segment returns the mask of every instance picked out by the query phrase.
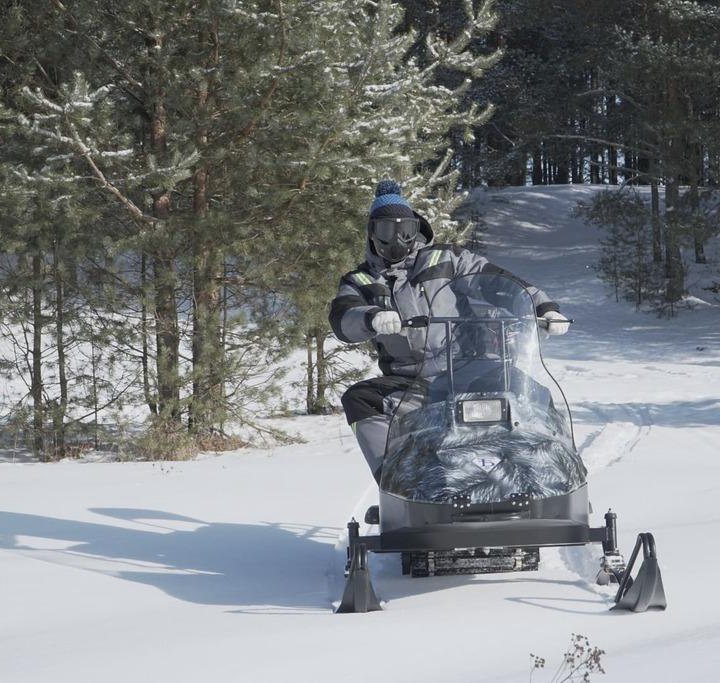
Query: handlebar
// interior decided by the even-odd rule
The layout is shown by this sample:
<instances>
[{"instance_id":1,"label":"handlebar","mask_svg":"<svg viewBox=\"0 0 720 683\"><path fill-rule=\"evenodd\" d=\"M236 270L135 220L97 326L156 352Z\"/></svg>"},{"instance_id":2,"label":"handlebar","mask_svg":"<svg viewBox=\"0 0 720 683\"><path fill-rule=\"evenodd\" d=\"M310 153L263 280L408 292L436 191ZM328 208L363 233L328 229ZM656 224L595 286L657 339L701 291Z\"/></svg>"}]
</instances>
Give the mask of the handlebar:
<instances>
[{"instance_id":1,"label":"handlebar","mask_svg":"<svg viewBox=\"0 0 720 683\"><path fill-rule=\"evenodd\" d=\"M538 318L537 321L540 328L544 330L548 330L551 323L556 323L563 324L567 323L571 324L574 323L574 319L567 318L562 320L558 319L554 320L549 320L545 318Z\"/></svg>"},{"instance_id":2,"label":"handlebar","mask_svg":"<svg viewBox=\"0 0 720 683\"><path fill-rule=\"evenodd\" d=\"M430 319L428 316L417 316L412 318L401 321L401 328L407 328L426 327L429 323Z\"/></svg>"},{"instance_id":3,"label":"handlebar","mask_svg":"<svg viewBox=\"0 0 720 683\"><path fill-rule=\"evenodd\" d=\"M474 322L478 323L485 322L519 322L520 318L510 316L481 318L477 317L433 317L421 315L423 316L417 316L401 321L401 328L413 328L426 327L430 324L435 323L461 323ZM554 320L548 320L544 318L537 318L537 324L541 329L548 330L550 323L574 323L574 319Z\"/></svg>"}]
</instances>

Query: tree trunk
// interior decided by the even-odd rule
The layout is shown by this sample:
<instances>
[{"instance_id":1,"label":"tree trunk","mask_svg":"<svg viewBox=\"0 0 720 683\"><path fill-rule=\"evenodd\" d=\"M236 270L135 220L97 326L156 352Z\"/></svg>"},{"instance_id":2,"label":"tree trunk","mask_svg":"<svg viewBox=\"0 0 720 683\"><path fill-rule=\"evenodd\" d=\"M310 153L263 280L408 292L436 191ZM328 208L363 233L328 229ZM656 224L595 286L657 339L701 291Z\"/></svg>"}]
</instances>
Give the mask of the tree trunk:
<instances>
[{"instance_id":1,"label":"tree trunk","mask_svg":"<svg viewBox=\"0 0 720 683\"><path fill-rule=\"evenodd\" d=\"M608 158L608 182L613 185L618 185L618 154L617 147L613 146L609 146L607 150ZM606 97L606 120L612 120L616 107L615 95Z\"/></svg>"},{"instance_id":2,"label":"tree trunk","mask_svg":"<svg viewBox=\"0 0 720 683\"><path fill-rule=\"evenodd\" d=\"M684 293L684 274L681 254L679 245L678 228L678 223L675 213L678 201L679 191L677 180L674 178L666 180L665 200L666 204L665 236L666 256L666 261L665 265L667 282L666 291L666 301L672 304L679 300Z\"/></svg>"},{"instance_id":3,"label":"tree trunk","mask_svg":"<svg viewBox=\"0 0 720 683\"><path fill-rule=\"evenodd\" d=\"M223 258L217 246L210 241L200 240L195 249L193 317L193 392L189 422L190 430L197 434L210 432L220 422L223 404L223 378L222 374L223 360L221 317L221 291L220 284L223 272Z\"/></svg>"},{"instance_id":4,"label":"tree trunk","mask_svg":"<svg viewBox=\"0 0 720 683\"><path fill-rule=\"evenodd\" d=\"M608 166L608 173L609 183L613 185L618 185L618 155L617 148L613 146L613 147L608 148L608 157L609 161Z\"/></svg>"},{"instance_id":5,"label":"tree trunk","mask_svg":"<svg viewBox=\"0 0 720 683\"><path fill-rule=\"evenodd\" d=\"M569 167L567 158L564 154L557 165L556 184L568 184L570 179Z\"/></svg>"},{"instance_id":6,"label":"tree trunk","mask_svg":"<svg viewBox=\"0 0 720 683\"><path fill-rule=\"evenodd\" d=\"M63 278L60 266L60 244L61 238L60 229L58 229L53 250L53 276L55 280L56 335L56 342L60 396L60 401L55 403L53 411L53 419L55 450L54 457L61 458L65 457L65 419L68 401L68 387L66 370L64 316L64 295Z\"/></svg>"},{"instance_id":7,"label":"tree trunk","mask_svg":"<svg viewBox=\"0 0 720 683\"><path fill-rule=\"evenodd\" d=\"M194 251L193 296L193 392L188 423L189 429L196 434L209 434L222 420L224 379L223 374L223 336L221 318L221 286L224 270L224 256L214 236L208 236L215 231L205 223L209 206L208 195L209 167L203 160L196 168L193 177L193 210L196 225ZM210 47L210 53L206 62L208 73L213 74L212 68L219 61L217 31L216 25L202 30L199 36L200 50ZM196 114L198 121L204 122L207 118L212 101L213 80L210 76L198 85ZM208 145L208 131L204 123L200 123L195 134L198 149L202 152Z\"/></svg>"},{"instance_id":8,"label":"tree trunk","mask_svg":"<svg viewBox=\"0 0 720 683\"><path fill-rule=\"evenodd\" d=\"M652 160L650 166L651 196L651 211L652 233L653 255L653 260L656 264L662 262L662 224L660 215L659 186L657 174L657 164L655 160Z\"/></svg>"},{"instance_id":9,"label":"tree trunk","mask_svg":"<svg viewBox=\"0 0 720 683\"><path fill-rule=\"evenodd\" d=\"M171 249L161 246L155 246L152 255L153 277L155 306L157 401L158 414L162 419L176 422L180 421L179 382L179 329L176 300L176 286L175 255ZM165 162L167 151L167 135L168 119L166 105L166 92L162 85L158 85L152 94L150 114L150 148L159 165ZM150 69L157 71L146 74L148 82L157 82L162 69L160 58L164 45L164 27L156 27L148 44ZM170 215L171 195L168 190L162 189L153 195L152 214L156 218L166 222Z\"/></svg>"},{"instance_id":10,"label":"tree trunk","mask_svg":"<svg viewBox=\"0 0 720 683\"><path fill-rule=\"evenodd\" d=\"M635 300L637 311L643 303L643 287L645 280L645 259L646 247L645 240L638 235L638 239L636 240L635 251L634 276Z\"/></svg>"},{"instance_id":11,"label":"tree trunk","mask_svg":"<svg viewBox=\"0 0 720 683\"><path fill-rule=\"evenodd\" d=\"M157 401L151 390L149 371L148 328L147 330L148 319L147 300L148 302L147 281L147 255L143 252L141 256L141 286L140 290L141 300L141 333L142 355L143 390L145 401L150 411L153 415L157 415L158 411Z\"/></svg>"},{"instance_id":12,"label":"tree trunk","mask_svg":"<svg viewBox=\"0 0 720 683\"><path fill-rule=\"evenodd\" d=\"M316 374L317 378L316 401L316 411L325 415L328 411L328 407L326 395L327 389L327 366L324 345L327 338L326 333L318 329L315 336L316 342Z\"/></svg>"},{"instance_id":13,"label":"tree trunk","mask_svg":"<svg viewBox=\"0 0 720 683\"><path fill-rule=\"evenodd\" d=\"M510 186L520 187L526 185L527 165L527 157L523 154L519 160L512 165L513 170L509 173L507 179Z\"/></svg>"},{"instance_id":14,"label":"tree trunk","mask_svg":"<svg viewBox=\"0 0 720 683\"><path fill-rule=\"evenodd\" d=\"M309 330L305 336L306 350L306 408L308 414L313 414L315 401L314 379L313 342L313 338L312 334Z\"/></svg>"},{"instance_id":15,"label":"tree trunk","mask_svg":"<svg viewBox=\"0 0 720 683\"><path fill-rule=\"evenodd\" d=\"M571 166L572 184L580 184L583 182L581 164L581 160L582 156L581 153L577 147L574 147L572 152L571 161Z\"/></svg>"},{"instance_id":16,"label":"tree trunk","mask_svg":"<svg viewBox=\"0 0 720 683\"><path fill-rule=\"evenodd\" d=\"M33 281L32 290L32 308L33 330L32 361L31 394L33 401L33 454L42 460L47 460L44 446L44 416L43 393L42 364L42 328L43 324L42 313L42 257L37 249L32 258Z\"/></svg>"},{"instance_id":17,"label":"tree trunk","mask_svg":"<svg viewBox=\"0 0 720 683\"><path fill-rule=\"evenodd\" d=\"M637 176L636 172L637 167L636 156L630 149L624 149L624 166L623 178L625 183L632 185L637 185Z\"/></svg>"},{"instance_id":18,"label":"tree trunk","mask_svg":"<svg viewBox=\"0 0 720 683\"><path fill-rule=\"evenodd\" d=\"M601 177L602 155L598 153L597 149L594 149L591 154L590 175L590 184L601 184Z\"/></svg>"},{"instance_id":19,"label":"tree trunk","mask_svg":"<svg viewBox=\"0 0 720 683\"><path fill-rule=\"evenodd\" d=\"M158 396L158 412L165 420L180 421L179 391L179 330L176 301L176 279L174 255L170 249L157 248L153 256L156 332L156 365ZM167 115L164 103L165 92L161 92L154 108L151 130L151 146L158 159L165 157L167 133ZM164 191L153 197L153 216L161 220L169 219L171 199L169 191Z\"/></svg>"},{"instance_id":20,"label":"tree trunk","mask_svg":"<svg viewBox=\"0 0 720 683\"><path fill-rule=\"evenodd\" d=\"M542 150L538 146L533 152L532 161L533 159L532 170L532 185L542 185L543 180L542 161Z\"/></svg>"},{"instance_id":21,"label":"tree trunk","mask_svg":"<svg viewBox=\"0 0 720 683\"><path fill-rule=\"evenodd\" d=\"M99 448L99 400L97 362L95 339L91 337L91 360L92 382L93 419L94 442L94 446L96 450Z\"/></svg>"},{"instance_id":22,"label":"tree trunk","mask_svg":"<svg viewBox=\"0 0 720 683\"><path fill-rule=\"evenodd\" d=\"M683 168L683 143L677 136L668 138L665 142L665 166L666 170L665 177L666 187L665 191L666 217L665 223L666 235L665 239L666 253L666 273L667 279L666 300L672 305L684 295L684 273L680 248L680 222L677 215L679 201L679 181ZM674 78L669 78L667 88L667 97L668 111L675 120L680 120L680 114L682 110L679 100L678 85Z\"/></svg>"},{"instance_id":23,"label":"tree trunk","mask_svg":"<svg viewBox=\"0 0 720 683\"><path fill-rule=\"evenodd\" d=\"M306 337L307 365L307 380L306 405L308 414L327 414L329 410L326 394L328 386L327 365L324 346L328 336L325 331L318 327L308 330Z\"/></svg>"},{"instance_id":24,"label":"tree trunk","mask_svg":"<svg viewBox=\"0 0 720 683\"><path fill-rule=\"evenodd\" d=\"M179 331L175 293L176 277L173 254L166 250L159 250L154 254L153 263L155 304L156 350L156 369L158 396L158 414L165 420L180 421L179 388Z\"/></svg>"},{"instance_id":25,"label":"tree trunk","mask_svg":"<svg viewBox=\"0 0 720 683\"><path fill-rule=\"evenodd\" d=\"M220 346L222 353L220 368L221 375L223 379L222 395L223 405L225 405L226 396L225 393L226 388L225 381L228 375L227 360L227 356L226 352L227 346L228 322L229 312L229 288L227 282L228 268L227 261L224 261L222 272L221 304L221 327ZM220 424L220 431L224 433L225 410L221 415Z\"/></svg>"},{"instance_id":26,"label":"tree trunk","mask_svg":"<svg viewBox=\"0 0 720 683\"><path fill-rule=\"evenodd\" d=\"M698 145L691 145L690 150L690 187L688 196L692 213L693 237L694 242L695 262L701 264L707 263L704 248L705 237L703 226L703 222L698 214L699 212L699 185L701 178L701 169L700 167L702 151Z\"/></svg>"}]
</instances>

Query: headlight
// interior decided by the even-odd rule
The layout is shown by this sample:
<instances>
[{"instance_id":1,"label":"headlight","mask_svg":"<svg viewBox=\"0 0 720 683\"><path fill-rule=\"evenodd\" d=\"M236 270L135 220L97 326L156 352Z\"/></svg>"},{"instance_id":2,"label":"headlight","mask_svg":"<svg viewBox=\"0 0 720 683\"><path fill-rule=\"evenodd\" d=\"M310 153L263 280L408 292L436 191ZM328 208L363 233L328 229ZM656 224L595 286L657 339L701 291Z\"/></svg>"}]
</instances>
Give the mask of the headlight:
<instances>
[{"instance_id":1,"label":"headlight","mask_svg":"<svg viewBox=\"0 0 720 683\"><path fill-rule=\"evenodd\" d=\"M485 400L474 400L461 402L461 411L462 421L467 423L490 422L498 422L504 420L503 401L499 399L487 399Z\"/></svg>"}]
</instances>

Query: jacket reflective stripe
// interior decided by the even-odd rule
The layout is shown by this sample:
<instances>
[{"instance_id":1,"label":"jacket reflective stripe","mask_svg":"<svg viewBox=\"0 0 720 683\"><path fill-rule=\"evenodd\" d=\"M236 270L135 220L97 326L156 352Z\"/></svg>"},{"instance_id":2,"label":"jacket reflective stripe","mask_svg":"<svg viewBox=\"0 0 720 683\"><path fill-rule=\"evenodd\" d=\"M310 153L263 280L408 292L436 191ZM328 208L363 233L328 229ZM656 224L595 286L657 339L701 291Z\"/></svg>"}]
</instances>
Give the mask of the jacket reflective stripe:
<instances>
[{"instance_id":1,"label":"jacket reflective stripe","mask_svg":"<svg viewBox=\"0 0 720 683\"><path fill-rule=\"evenodd\" d=\"M369 285L373 284L373 280L365 273L355 273L354 276L357 281L362 285Z\"/></svg>"},{"instance_id":2,"label":"jacket reflective stripe","mask_svg":"<svg viewBox=\"0 0 720 683\"><path fill-rule=\"evenodd\" d=\"M434 250L428 262L427 266L430 267L436 266L439 262L442 255L442 250Z\"/></svg>"}]
</instances>

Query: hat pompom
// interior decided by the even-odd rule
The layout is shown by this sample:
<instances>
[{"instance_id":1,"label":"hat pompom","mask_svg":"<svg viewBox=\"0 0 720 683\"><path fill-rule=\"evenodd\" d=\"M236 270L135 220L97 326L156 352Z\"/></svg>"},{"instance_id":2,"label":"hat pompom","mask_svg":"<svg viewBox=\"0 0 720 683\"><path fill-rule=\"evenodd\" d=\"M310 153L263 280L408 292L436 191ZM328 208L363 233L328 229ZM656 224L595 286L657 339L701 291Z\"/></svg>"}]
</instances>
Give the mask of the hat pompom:
<instances>
[{"instance_id":1,"label":"hat pompom","mask_svg":"<svg viewBox=\"0 0 720 683\"><path fill-rule=\"evenodd\" d=\"M399 184L395 181L386 179L379 182L376 189L375 196L378 197L391 194L396 195L402 195L402 190Z\"/></svg>"},{"instance_id":2,"label":"hat pompom","mask_svg":"<svg viewBox=\"0 0 720 683\"><path fill-rule=\"evenodd\" d=\"M378 183L376 190L375 197L370 208L370 218L376 218L381 215L385 217L395 217L412 216L413 212L410 204L407 199L402 196L400 186L396 181L387 179Z\"/></svg>"}]
</instances>

